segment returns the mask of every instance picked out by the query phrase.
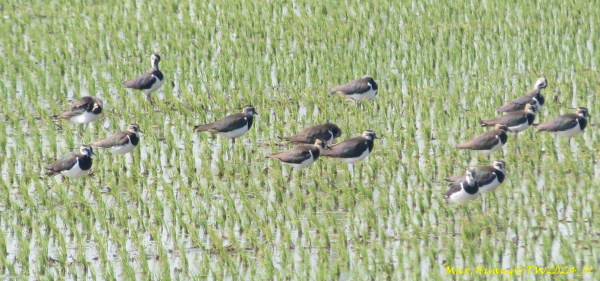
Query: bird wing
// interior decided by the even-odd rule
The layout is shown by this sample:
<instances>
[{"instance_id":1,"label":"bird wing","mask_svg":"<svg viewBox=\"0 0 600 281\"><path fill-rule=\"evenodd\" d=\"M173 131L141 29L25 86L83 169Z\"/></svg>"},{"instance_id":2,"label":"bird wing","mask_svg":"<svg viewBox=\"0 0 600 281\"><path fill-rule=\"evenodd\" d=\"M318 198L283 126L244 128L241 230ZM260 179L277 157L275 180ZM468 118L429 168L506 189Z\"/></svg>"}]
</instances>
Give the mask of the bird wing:
<instances>
[{"instance_id":1,"label":"bird wing","mask_svg":"<svg viewBox=\"0 0 600 281\"><path fill-rule=\"evenodd\" d=\"M495 180L497 176L493 173L497 171L494 167L490 166L485 166L476 169L476 174L475 179L479 186L486 185L490 183Z\"/></svg>"},{"instance_id":2,"label":"bird wing","mask_svg":"<svg viewBox=\"0 0 600 281\"><path fill-rule=\"evenodd\" d=\"M364 93L370 90L372 86L369 86L368 81L365 79L359 79L346 83L348 84L333 87L330 89L330 93L341 93L345 95L360 94Z\"/></svg>"},{"instance_id":3,"label":"bird wing","mask_svg":"<svg viewBox=\"0 0 600 281\"><path fill-rule=\"evenodd\" d=\"M104 148L108 148L116 146L121 146L126 144L130 141L128 137L132 133L128 131L120 131L122 132L118 132L103 140L92 142L89 144L92 146L100 147Z\"/></svg>"},{"instance_id":4,"label":"bird wing","mask_svg":"<svg viewBox=\"0 0 600 281\"><path fill-rule=\"evenodd\" d=\"M496 130L491 130L479 135L473 139L464 143L456 145L459 148L475 150L485 150L489 149L493 147L498 143L499 137Z\"/></svg>"},{"instance_id":5,"label":"bird wing","mask_svg":"<svg viewBox=\"0 0 600 281\"><path fill-rule=\"evenodd\" d=\"M248 125L249 117L244 113L239 113L237 114L229 115L215 122L203 126L207 126L206 130L210 130L218 132L228 132Z\"/></svg>"},{"instance_id":6,"label":"bird wing","mask_svg":"<svg viewBox=\"0 0 600 281\"><path fill-rule=\"evenodd\" d=\"M485 124L490 125L501 124L510 127L518 125L528 121L528 118L526 113L525 115L523 111L515 111L517 112L512 112L502 116L493 119L485 120L480 121Z\"/></svg>"},{"instance_id":7,"label":"bird wing","mask_svg":"<svg viewBox=\"0 0 600 281\"><path fill-rule=\"evenodd\" d=\"M267 155L267 158L273 158L285 163L291 163L295 164L297 163L301 163L308 159L312 157L311 149L313 149L312 147L302 146L297 146L292 149L279 153Z\"/></svg>"},{"instance_id":8,"label":"bird wing","mask_svg":"<svg viewBox=\"0 0 600 281\"><path fill-rule=\"evenodd\" d=\"M94 101L94 99L88 95L77 100L72 103L69 110L64 112L59 115L54 117L61 119L67 119L81 114L91 109L93 105Z\"/></svg>"},{"instance_id":9,"label":"bird wing","mask_svg":"<svg viewBox=\"0 0 600 281\"><path fill-rule=\"evenodd\" d=\"M453 194L460 191L462 188L461 183L463 182L461 181L456 181L458 182L454 182L449 185L450 189L444 193L444 197L448 198Z\"/></svg>"},{"instance_id":10,"label":"bird wing","mask_svg":"<svg viewBox=\"0 0 600 281\"><path fill-rule=\"evenodd\" d=\"M155 70L151 69L134 80L124 82L123 85L126 88L131 88L141 90L150 89L155 82L156 82L157 78L155 74Z\"/></svg>"},{"instance_id":11,"label":"bird wing","mask_svg":"<svg viewBox=\"0 0 600 281\"><path fill-rule=\"evenodd\" d=\"M457 181L461 182L465 180L466 176L464 175L460 175L462 176L451 176L444 178L445 181L450 182L452 183L450 184L449 185Z\"/></svg>"},{"instance_id":12,"label":"bird wing","mask_svg":"<svg viewBox=\"0 0 600 281\"><path fill-rule=\"evenodd\" d=\"M331 138L331 134L327 128L323 126L319 125L310 127L295 135L289 137L285 137L284 139L291 142L296 142L313 144L317 139L321 139L328 140Z\"/></svg>"},{"instance_id":13,"label":"bird wing","mask_svg":"<svg viewBox=\"0 0 600 281\"><path fill-rule=\"evenodd\" d=\"M580 116L576 114L566 114L558 117L550 121L534 125L535 128L539 129L539 131L547 131L552 132L561 131L565 130L570 129L578 125L578 121L577 120Z\"/></svg>"},{"instance_id":14,"label":"bird wing","mask_svg":"<svg viewBox=\"0 0 600 281\"><path fill-rule=\"evenodd\" d=\"M58 173L66 170L70 170L77 162L77 157L81 156L79 153L75 152L71 152L59 158L57 161L50 165L45 168L46 169L51 171L52 172Z\"/></svg>"},{"instance_id":15,"label":"bird wing","mask_svg":"<svg viewBox=\"0 0 600 281\"><path fill-rule=\"evenodd\" d=\"M322 156L328 157L341 158L352 158L359 157L365 150L369 148L368 142L365 138L361 137L356 137L347 140L336 145L332 147L328 150L323 150Z\"/></svg>"},{"instance_id":16,"label":"bird wing","mask_svg":"<svg viewBox=\"0 0 600 281\"><path fill-rule=\"evenodd\" d=\"M496 111L503 112L509 112L513 111L522 110L524 109L526 104L530 102L537 94L539 90L535 89L533 90L532 90L526 94L519 97L505 105L500 107L496 108Z\"/></svg>"}]
</instances>

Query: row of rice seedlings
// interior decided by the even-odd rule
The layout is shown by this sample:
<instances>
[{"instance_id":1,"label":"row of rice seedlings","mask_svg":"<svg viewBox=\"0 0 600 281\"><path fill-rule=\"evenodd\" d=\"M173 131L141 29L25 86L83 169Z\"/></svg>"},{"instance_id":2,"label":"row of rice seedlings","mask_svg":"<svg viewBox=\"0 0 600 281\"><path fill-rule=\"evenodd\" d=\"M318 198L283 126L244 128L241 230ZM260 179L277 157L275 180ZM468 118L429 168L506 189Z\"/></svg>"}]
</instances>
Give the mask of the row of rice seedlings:
<instances>
[{"instance_id":1,"label":"row of rice seedlings","mask_svg":"<svg viewBox=\"0 0 600 281\"><path fill-rule=\"evenodd\" d=\"M412 152L408 154L411 158L407 162L403 161L407 167L421 167L420 162L415 156L423 154L423 151L420 151L420 149L408 144L415 138L416 134L416 130L413 126L409 129L407 125L406 131L408 130L407 134L411 137L404 139L407 141L399 143L406 145L406 149L412 149ZM297 207L298 213L303 214L302 210L308 205L312 205L309 209L314 210L322 207L319 202L314 199L318 198L307 193L307 196L305 200L297 201L293 198L288 199L292 202L298 202ZM341 201L347 202L345 205L347 210L354 211L354 205L358 202L362 202L362 198L355 198L351 195L355 190L348 188L341 191L345 199ZM430 170L423 170L414 181L414 185L419 185L424 184L429 185L430 181L434 180L433 175ZM287 86L285 82L280 82L286 80L283 78L293 76L293 71L286 70L286 68L276 67L276 77L278 77L278 85L282 83L281 88L292 88ZM224 164L229 160L224 158L226 152L219 152L218 156L219 158L219 163L218 168L230 169L224 174L230 174L233 172L238 170L237 167L232 167ZM352 116L359 116L363 113L365 117L372 117L377 115L372 113L371 108L368 107L364 110L360 110L357 108L350 108ZM422 108L414 106L412 113L410 111L406 119L406 123L411 124L414 122L413 115L414 117L417 112L421 112ZM211 104L214 104L213 108L221 109L227 107L228 103L226 99L218 98L216 104L211 100ZM300 92L295 91L290 94L296 103L301 99L306 101L306 95L301 94ZM406 82L412 85L417 85L416 88L411 89L411 91L420 91L421 87L420 82L416 79L412 78L412 79ZM123 186L136 186L135 182L136 177L132 176L133 177L129 177L129 181ZM419 208L419 210L424 211L427 205L422 203L423 201L419 195L417 202L422 205ZM238 163L247 163L247 159L235 158L231 160ZM202 177L198 176L198 178L212 178L212 174L205 171ZM460 111L456 111L449 115L452 116L460 116L465 113ZM309 213L307 216L307 221L314 221L314 213L312 214ZM352 69L346 64L337 64L340 65L339 69ZM421 137L429 135L426 127L421 129L425 130L425 133L418 134ZM221 86L216 86L213 92L218 92L224 88ZM329 110L327 116L336 116L335 113L336 111ZM311 224L307 226L308 230L318 226L318 224ZM158 157L155 158L147 159L150 163L154 162L156 164ZM274 179L280 183L285 183L286 181L282 178ZM220 53L219 58L231 57L230 54L225 55ZM282 60L283 64L292 62L292 67L294 66L293 61L289 60ZM315 186L311 186L306 189L310 189L311 193L314 194ZM156 144L156 141L150 138L148 140L150 144ZM361 213L356 214L353 212L348 212L354 216L361 217ZM151 170L148 172L156 176L158 171ZM321 175L311 171L310 174L313 177ZM183 77L182 79L187 81L194 80L189 77ZM400 132L394 136L396 137L402 137L402 131L399 131ZM422 73L411 73L410 77L416 77L416 74L424 74ZM153 196L155 203L163 204L155 200L160 197ZM272 51L271 56L277 57L277 53ZM264 68L266 70L272 68L267 64ZM75 143L75 139L70 141L70 144L76 145ZM418 37L417 36L418 42L423 42L425 41ZM354 121L351 117L343 121ZM158 146L154 145L154 151L158 151ZM308 105L310 106L311 95L308 95L309 102ZM448 100L443 98L439 100L443 102L449 101ZM511 162L517 163L520 159L515 159ZM381 103L390 101L385 98L381 102ZM390 81L389 85L394 85L395 81ZM106 170L106 165L98 170ZM263 97L263 104L268 104L265 99ZM352 53L348 53L341 57L352 55ZM164 90L168 91L170 90L167 85ZM365 189L363 186L361 193L365 193ZM373 220L371 219L369 224L369 225L373 225ZM251 91L245 90L240 92L246 93ZM445 120L445 118L435 118L438 120ZM255 135L255 139L252 140L255 144L257 139ZM278 95L279 98L286 97L283 95ZM465 123L462 123L458 128L462 128L465 126L461 126ZM398 186L397 190L401 190L402 186ZM288 120L297 120L297 118L287 119ZM369 164L373 164L374 161L369 161ZM224 179L230 181L231 177L227 178ZM91 74L87 73L83 76L88 76ZM385 149L387 147L382 145L382 149ZM426 118L426 116L421 115L421 118ZM390 172L388 175L391 176L394 174ZM357 272L358 273L362 272L360 268ZM218 75L212 78L220 78ZM216 182L218 182L218 179L212 179ZM456 63L461 64L464 62L462 61ZM263 261L267 261L270 259L263 259ZM227 71L224 71L219 74L223 73L227 73ZM477 92L472 92L471 95L475 94ZM418 62L422 59L417 59L417 64ZM208 145L204 151L208 150ZM237 146L237 151L241 150ZM118 175L115 171L114 176ZM461 56L452 56L456 58ZM220 141L222 145L225 142ZM364 251L367 249L363 249L363 252L368 253ZM222 79L226 81L230 79ZM252 89L252 87L248 87L248 89ZM258 98L259 102L262 98ZM416 105L420 105L419 101ZM26 110L22 110L22 112L26 112ZM419 67L414 68L419 70ZM135 73L133 70L131 74ZM269 75L263 74L267 77ZM224 81L220 83L225 84ZM427 158L426 154L423 156ZM291 196L295 194L288 194ZM352 37L351 35L346 37ZM414 37L409 39L415 39ZM335 65L330 63L329 65ZM237 81L234 78L233 81ZM190 97L194 97L192 94ZM129 107L128 110L132 110ZM392 142L387 144L393 144ZM309 202L307 203L301 203L303 202ZM222 221L221 224L225 224ZM162 169L166 172L167 170ZM161 214L159 213L154 216ZM303 61L299 59L298 61ZM348 129L344 131L349 131ZM376 154L372 156L377 156ZM425 160L428 162L430 160ZM371 170L376 170L375 168ZM450 170L449 168L445 170ZM283 198L283 193L281 193ZM267 263L265 266L269 265ZM382 159L389 160L384 158ZM376 107L372 107L373 109ZM171 143L169 146L173 144ZM393 89L392 87L389 88ZM273 37L276 38L276 36ZM451 144L448 145L451 146ZM322 167L316 169L322 168ZM219 226L219 224L216 225Z\"/></svg>"}]
</instances>

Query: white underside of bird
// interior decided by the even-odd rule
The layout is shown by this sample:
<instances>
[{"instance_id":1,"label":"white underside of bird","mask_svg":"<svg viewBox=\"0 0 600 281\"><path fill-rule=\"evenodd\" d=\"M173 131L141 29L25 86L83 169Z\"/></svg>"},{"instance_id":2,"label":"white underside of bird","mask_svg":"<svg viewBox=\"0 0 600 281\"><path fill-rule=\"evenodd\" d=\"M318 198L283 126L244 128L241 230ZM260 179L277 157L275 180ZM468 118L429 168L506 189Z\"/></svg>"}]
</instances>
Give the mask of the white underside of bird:
<instances>
[{"instance_id":1,"label":"white underside of bird","mask_svg":"<svg viewBox=\"0 0 600 281\"><path fill-rule=\"evenodd\" d=\"M79 166L79 158L77 158L77 161L73 167L69 170L62 171L61 174L63 174L65 176L72 178L79 178L84 176L89 173L89 170L82 170Z\"/></svg>"},{"instance_id":2,"label":"white underside of bird","mask_svg":"<svg viewBox=\"0 0 600 281\"><path fill-rule=\"evenodd\" d=\"M87 111L83 113L76 116L71 117L69 120L74 123L79 124L86 124L88 123L96 120L99 119L100 115L101 114L94 114L91 112L87 112Z\"/></svg>"}]
</instances>

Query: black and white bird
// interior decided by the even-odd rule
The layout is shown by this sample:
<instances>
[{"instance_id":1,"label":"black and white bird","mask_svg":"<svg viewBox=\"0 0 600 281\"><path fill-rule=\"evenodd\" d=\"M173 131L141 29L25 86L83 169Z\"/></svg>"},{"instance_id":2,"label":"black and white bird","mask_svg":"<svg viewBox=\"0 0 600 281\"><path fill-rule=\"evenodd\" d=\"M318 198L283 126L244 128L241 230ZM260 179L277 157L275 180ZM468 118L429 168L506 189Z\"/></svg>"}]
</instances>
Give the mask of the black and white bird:
<instances>
[{"instance_id":1,"label":"black and white bird","mask_svg":"<svg viewBox=\"0 0 600 281\"><path fill-rule=\"evenodd\" d=\"M118 132L107 138L103 140L92 142L91 141L90 146L99 147L107 149L114 154L125 154L131 152L138 145L140 138L138 133L143 133L137 124L129 124L126 131Z\"/></svg>"},{"instance_id":2,"label":"black and white bird","mask_svg":"<svg viewBox=\"0 0 600 281\"><path fill-rule=\"evenodd\" d=\"M308 166L316 161L321 155L324 150L327 146L326 140L317 139L313 146L296 146L291 149L282 152L271 154L266 154L264 157L277 160L286 164L291 165L293 169L300 170ZM291 172L290 175L291 178Z\"/></svg>"},{"instance_id":3,"label":"black and white bird","mask_svg":"<svg viewBox=\"0 0 600 281\"><path fill-rule=\"evenodd\" d=\"M467 142L454 145L460 149L466 149L475 151L488 156L489 161L490 154L496 151L501 149L506 143L508 138L506 133L508 130L508 126L500 124L496 124L494 129L483 133L479 135L473 139Z\"/></svg>"},{"instance_id":4,"label":"black and white bird","mask_svg":"<svg viewBox=\"0 0 600 281\"><path fill-rule=\"evenodd\" d=\"M45 168L50 171L46 175L53 176L59 174L72 178L79 178L84 176L88 174L92 166L92 160L91 155L95 155L91 146L83 145L80 148L79 152L72 152L60 157L57 161L50 165Z\"/></svg>"},{"instance_id":5,"label":"black and white bird","mask_svg":"<svg viewBox=\"0 0 600 281\"><path fill-rule=\"evenodd\" d=\"M252 127L253 121L253 116L258 114L253 106L248 105L243 108L243 112L227 116L217 121L208 124L195 126L194 129L196 131L207 131L219 135L219 136L232 139L232 143L235 143L235 139L245 134Z\"/></svg>"},{"instance_id":6,"label":"black and white bird","mask_svg":"<svg viewBox=\"0 0 600 281\"><path fill-rule=\"evenodd\" d=\"M503 106L496 108L496 112L510 112L517 111L525 109L526 104L533 100L539 112L543 106L545 100L541 93L541 89L546 88L548 84L546 78L542 77L537 80L534 86L534 89L530 91L526 94L518 98Z\"/></svg>"},{"instance_id":7,"label":"black and white bird","mask_svg":"<svg viewBox=\"0 0 600 281\"><path fill-rule=\"evenodd\" d=\"M537 111L537 107L534 101L530 101L526 106L524 110L514 111L502 116L492 119L484 120L480 120L479 123L483 126L494 126L497 124L501 124L507 126L508 130L515 133L515 138L518 138L518 133L523 131L527 129L531 125L532 125L535 119Z\"/></svg>"},{"instance_id":8,"label":"black and white bird","mask_svg":"<svg viewBox=\"0 0 600 281\"><path fill-rule=\"evenodd\" d=\"M480 167L475 169L475 180L479 188L479 193L484 193L492 191L498 188L502 184L505 179L505 162L501 160L494 160L491 166L486 166ZM465 181L466 181L467 176L465 175L459 176L445 177L445 181L451 182L448 186L453 187Z\"/></svg>"},{"instance_id":9,"label":"black and white bird","mask_svg":"<svg viewBox=\"0 0 600 281\"><path fill-rule=\"evenodd\" d=\"M476 173L475 169L468 169L466 173L464 180L460 180L455 182L450 185L450 189L443 196L452 202L459 204L466 203L472 201L476 199L480 196L480 192L479 187L475 178L476 177Z\"/></svg>"},{"instance_id":10,"label":"black and white bird","mask_svg":"<svg viewBox=\"0 0 600 281\"><path fill-rule=\"evenodd\" d=\"M354 164L367 158L373 150L374 146L374 140L378 138L375 132L371 130L364 130L361 136L348 139L332 147L328 150L325 150L322 155L324 157L338 158L347 163L352 165L352 170L354 174Z\"/></svg>"},{"instance_id":11,"label":"black and white bird","mask_svg":"<svg viewBox=\"0 0 600 281\"><path fill-rule=\"evenodd\" d=\"M368 76L364 76L364 77L350 82L344 85L341 85L330 88L330 96L337 93L341 94L347 98L357 101L357 102L374 99L377 95L378 91L378 87L374 79Z\"/></svg>"},{"instance_id":12,"label":"black and white bird","mask_svg":"<svg viewBox=\"0 0 600 281\"><path fill-rule=\"evenodd\" d=\"M62 113L52 117L59 119L66 119L76 124L86 124L93 121L99 119L103 109L103 104L101 99L97 97L93 96L85 96L77 100L72 103L69 110Z\"/></svg>"},{"instance_id":13,"label":"black and white bird","mask_svg":"<svg viewBox=\"0 0 600 281\"><path fill-rule=\"evenodd\" d=\"M555 133L560 136L568 138L568 142L570 145L570 139L575 136L583 132L586 127L588 122L586 117L591 117L588 112L587 108L583 107L577 107L575 113L568 114L562 115L550 121L534 125L534 128L538 129L537 133L545 131Z\"/></svg>"},{"instance_id":14,"label":"black and white bird","mask_svg":"<svg viewBox=\"0 0 600 281\"><path fill-rule=\"evenodd\" d=\"M126 88L130 88L143 91L146 95L149 100L152 101L150 94L160 88L163 84L165 79L163 73L159 69L158 65L161 59L158 54L153 54L151 57L152 68L151 69L134 80L124 82L123 85Z\"/></svg>"},{"instance_id":15,"label":"black and white bird","mask_svg":"<svg viewBox=\"0 0 600 281\"><path fill-rule=\"evenodd\" d=\"M288 137L284 137L283 139L293 144L298 144L302 145L304 144L313 145L317 139L321 139L326 141L329 146L334 140L336 138L340 137L342 133L340 127L332 123L324 123L326 124L312 126L307 128L301 132L295 135Z\"/></svg>"}]
</instances>

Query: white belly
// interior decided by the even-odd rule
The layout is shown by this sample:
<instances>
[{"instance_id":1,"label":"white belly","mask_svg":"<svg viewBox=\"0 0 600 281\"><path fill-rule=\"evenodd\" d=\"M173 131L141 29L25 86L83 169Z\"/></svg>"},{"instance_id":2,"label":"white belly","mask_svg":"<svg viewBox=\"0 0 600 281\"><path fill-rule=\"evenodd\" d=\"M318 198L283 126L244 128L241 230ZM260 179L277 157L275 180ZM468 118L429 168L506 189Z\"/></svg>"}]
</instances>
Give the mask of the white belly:
<instances>
[{"instance_id":1,"label":"white belly","mask_svg":"<svg viewBox=\"0 0 600 281\"><path fill-rule=\"evenodd\" d=\"M121 146L116 146L109 148L109 151L114 154L125 154L130 152L136 147L130 142L126 144Z\"/></svg>"},{"instance_id":2,"label":"white belly","mask_svg":"<svg viewBox=\"0 0 600 281\"><path fill-rule=\"evenodd\" d=\"M346 97L354 100L359 101L371 100L375 98L377 94L378 90L370 90L362 94L358 94L348 95Z\"/></svg>"},{"instance_id":3,"label":"white belly","mask_svg":"<svg viewBox=\"0 0 600 281\"><path fill-rule=\"evenodd\" d=\"M502 184L498 181L497 177L494 181L486 185L480 186L479 189L480 192L483 193L489 192L494 190L500 186Z\"/></svg>"},{"instance_id":4,"label":"white belly","mask_svg":"<svg viewBox=\"0 0 600 281\"><path fill-rule=\"evenodd\" d=\"M343 161L349 164L353 164L357 162L361 161L367 158L369 154L369 152L370 151L366 150L359 156L354 158L341 158Z\"/></svg>"},{"instance_id":5,"label":"white belly","mask_svg":"<svg viewBox=\"0 0 600 281\"><path fill-rule=\"evenodd\" d=\"M517 132L521 132L525 130L529 127L529 123L527 122L523 123L523 124L511 127L508 127L509 131L519 133Z\"/></svg>"},{"instance_id":6,"label":"white belly","mask_svg":"<svg viewBox=\"0 0 600 281\"><path fill-rule=\"evenodd\" d=\"M450 195L449 200L455 203L460 204L466 203L474 200L478 198L480 193L478 192L474 194L470 194L464 191L464 189L461 189L460 191Z\"/></svg>"},{"instance_id":7,"label":"white belly","mask_svg":"<svg viewBox=\"0 0 600 281\"><path fill-rule=\"evenodd\" d=\"M557 134L564 137L570 138L575 136L583 132L584 131L580 129L580 127L579 123L574 127L565 131L560 131L554 132Z\"/></svg>"},{"instance_id":8,"label":"white belly","mask_svg":"<svg viewBox=\"0 0 600 281\"><path fill-rule=\"evenodd\" d=\"M249 130L247 125L229 132L219 132L218 135L222 137L231 138L237 138L245 134Z\"/></svg>"},{"instance_id":9,"label":"white belly","mask_svg":"<svg viewBox=\"0 0 600 281\"><path fill-rule=\"evenodd\" d=\"M76 163L70 170L66 171L62 171L61 173L65 176L72 178L79 178L84 176L89 173L89 170L85 171L80 168L78 158Z\"/></svg>"},{"instance_id":10,"label":"white belly","mask_svg":"<svg viewBox=\"0 0 600 281\"><path fill-rule=\"evenodd\" d=\"M157 81L152 85L150 89L145 90L145 93L148 94L149 94L155 91L160 88L163 84L165 79L161 80L160 81L157 77Z\"/></svg>"},{"instance_id":11,"label":"white belly","mask_svg":"<svg viewBox=\"0 0 600 281\"><path fill-rule=\"evenodd\" d=\"M498 143L493 147L489 150L477 150L477 152L478 152L485 155L489 155L494 152L502 148L504 144L498 139Z\"/></svg>"},{"instance_id":12,"label":"white belly","mask_svg":"<svg viewBox=\"0 0 600 281\"><path fill-rule=\"evenodd\" d=\"M70 118L69 120L74 123L79 124L86 124L88 123L96 120L99 119L100 115L100 114L97 115L90 112L85 112L81 114Z\"/></svg>"}]
</instances>

